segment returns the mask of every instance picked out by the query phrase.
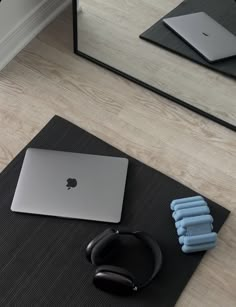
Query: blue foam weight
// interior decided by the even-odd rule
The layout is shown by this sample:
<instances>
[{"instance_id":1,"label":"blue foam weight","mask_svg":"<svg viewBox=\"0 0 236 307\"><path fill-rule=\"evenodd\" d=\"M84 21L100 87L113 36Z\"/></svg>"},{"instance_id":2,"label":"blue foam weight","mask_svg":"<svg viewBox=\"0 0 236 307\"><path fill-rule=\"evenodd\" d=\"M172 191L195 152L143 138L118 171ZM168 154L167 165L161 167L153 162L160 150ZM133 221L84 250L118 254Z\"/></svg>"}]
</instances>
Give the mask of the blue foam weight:
<instances>
[{"instance_id":1,"label":"blue foam weight","mask_svg":"<svg viewBox=\"0 0 236 307\"><path fill-rule=\"evenodd\" d=\"M203 251L213 248L216 244L217 234L214 232L212 232L213 226L213 218L210 214L210 210L208 206L206 201L200 196L191 197L174 200L172 201L170 206L173 211L172 216L175 221L175 225L179 238L179 242L182 247L182 252L189 253Z\"/></svg>"}]
</instances>

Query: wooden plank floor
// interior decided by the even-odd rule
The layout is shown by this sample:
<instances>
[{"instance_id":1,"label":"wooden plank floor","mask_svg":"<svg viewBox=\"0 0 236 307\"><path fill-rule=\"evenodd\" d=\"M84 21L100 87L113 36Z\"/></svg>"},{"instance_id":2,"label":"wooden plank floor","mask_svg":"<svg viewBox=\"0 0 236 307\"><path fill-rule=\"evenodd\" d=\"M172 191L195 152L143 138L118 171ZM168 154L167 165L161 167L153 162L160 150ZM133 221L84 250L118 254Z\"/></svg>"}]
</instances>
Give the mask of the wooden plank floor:
<instances>
[{"instance_id":1,"label":"wooden plank floor","mask_svg":"<svg viewBox=\"0 0 236 307\"><path fill-rule=\"evenodd\" d=\"M101 0L81 0L82 11L78 16L78 42L80 51L131 76L163 91L202 110L235 126L236 126L236 105L235 101L236 93L236 80L222 75L165 50L140 39L139 35L183 1L183 0Z\"/></svg>"},{"instance_id":2,"label":"wooden plank floor","mask_svg":"<svg viewBox=\"0 0 236 307\"><path fill-rule=\"evenodd\" d=\"M72 54L72 28L71 7L51 24L20 53L0 74L0 171L4 168L13 158L48 121L55 114L60 115L131 155L201 193L229 209L232 213L220 233L217 248L207 254L186 288L178 302L177 306L235 306L236 298L236 165L236 134L225 128L175 104L83 59Z\"/></svg>"}]
</instances>

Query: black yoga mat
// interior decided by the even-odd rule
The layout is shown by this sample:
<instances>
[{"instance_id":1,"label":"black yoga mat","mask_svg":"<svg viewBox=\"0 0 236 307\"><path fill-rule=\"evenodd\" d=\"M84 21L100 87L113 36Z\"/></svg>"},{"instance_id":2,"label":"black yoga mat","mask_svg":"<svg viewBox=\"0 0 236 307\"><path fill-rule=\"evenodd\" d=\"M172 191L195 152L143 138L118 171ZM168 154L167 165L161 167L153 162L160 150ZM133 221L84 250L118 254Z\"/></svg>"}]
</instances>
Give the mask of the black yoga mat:
<instances>
[{"instance_id":1,"label":"black yoga mat","mask_svg":"<svg viewBox=\"0 0 236 307\"><path fill-rule=\"evenodd\" d=\"M20 171L26 148L5 168L0 176L0 306L98 306L102 307L107 306L173 306L203 257L204 253L188 255L182 253L177 240L176 232L169 207L171 200L175 198L196 195L194 191L159 172L147 166L60 117L55 116L46 126L26 147L31 147L93 154L125 157L129 158L129 167L121 225L78 220L14 213L10 211L11 203ZM92 281L95 269L87 260L85 256L85 247L91 239L107 227L126 228L145 231L151 234L159 243L162 249L164 258L162 270L150 286L141 292L129 297L123 297L113 296L98 290L93 286ZM150 255L143 248L132 241L129 248L128 241L122 244L128 249L122 252L118 251L111 261L117 264L121 264L134 271L139 279L145 278L151 269ZM215 221L214 226L217 232L228 216L229 211L209 200L209 205Z\"/></svg>"},{"instance_id":2,"label":"black yoga mat","mask_svg":"<svg viewBox=\"0 0 236 307\"><path fill-rule=\"evenodd\" d=\"M186 0L169 13L143 33L139 37L150 42L156 44L180 55L209 68L229 76L236 78L236 57L227 59L214 63L210 63L208 62L185 42L168 28L165 25L162 20L163 18L179 16L199 12L205 12L231 32L236 35L236 4L235 0Z\"/></svg>"}]
</instances>

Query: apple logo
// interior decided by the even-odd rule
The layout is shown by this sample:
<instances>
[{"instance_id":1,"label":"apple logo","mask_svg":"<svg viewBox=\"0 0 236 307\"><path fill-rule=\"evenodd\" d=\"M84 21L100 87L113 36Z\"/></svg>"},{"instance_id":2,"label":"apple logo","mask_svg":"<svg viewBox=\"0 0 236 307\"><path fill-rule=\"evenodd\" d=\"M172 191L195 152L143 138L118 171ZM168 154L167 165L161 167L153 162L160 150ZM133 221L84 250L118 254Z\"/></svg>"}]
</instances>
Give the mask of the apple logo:
<instances>
[{"instance_id":1,"label":"apple logo","mask_svg":"<svg viewBox=\"0 0 236 307\"><path fill-rule=\"evenodd\" d=\"M77 180L74 178L68 178L67 181L67 185L66 186L69 191L71 188L75 188L77 185Z\"/></svg>"}]
</instances>

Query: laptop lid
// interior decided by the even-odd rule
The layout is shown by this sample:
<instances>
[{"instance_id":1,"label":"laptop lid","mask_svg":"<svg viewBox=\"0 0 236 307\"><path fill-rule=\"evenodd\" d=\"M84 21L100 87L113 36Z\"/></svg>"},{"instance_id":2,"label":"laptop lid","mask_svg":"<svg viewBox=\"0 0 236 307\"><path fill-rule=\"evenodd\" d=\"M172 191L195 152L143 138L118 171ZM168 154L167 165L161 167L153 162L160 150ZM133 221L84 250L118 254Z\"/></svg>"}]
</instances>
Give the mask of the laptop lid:
<instances>
[{"instance_id":1,"label":"laptop lid","mask_svg":"<svg viewBox=\"0 0 236 307\"><path fill-rule=\"evenodd\" d=\"M203 11L198 13L190 14L181 16L163 19L163 22L171 29L188 43L205 58L209 61L212 62L231 57L236 55L236 36L230 32L205 13Z\"/></svg>"},{"instance_id":2,"label":"laptop lid","mask_svg":"<svg viewBox=\"0 0 236 307\"><path fill-rule=\"evenodd\" d=\"M11 208L12 211L70 218L74 218L111 222L120 223L128 165L128 159L122 158L110 157L76 153L55 151L38 149L28 149L25 156Z\"/></svg>"}]
</instances>

